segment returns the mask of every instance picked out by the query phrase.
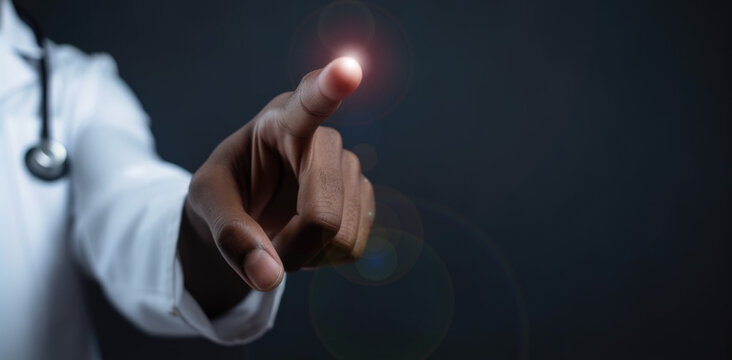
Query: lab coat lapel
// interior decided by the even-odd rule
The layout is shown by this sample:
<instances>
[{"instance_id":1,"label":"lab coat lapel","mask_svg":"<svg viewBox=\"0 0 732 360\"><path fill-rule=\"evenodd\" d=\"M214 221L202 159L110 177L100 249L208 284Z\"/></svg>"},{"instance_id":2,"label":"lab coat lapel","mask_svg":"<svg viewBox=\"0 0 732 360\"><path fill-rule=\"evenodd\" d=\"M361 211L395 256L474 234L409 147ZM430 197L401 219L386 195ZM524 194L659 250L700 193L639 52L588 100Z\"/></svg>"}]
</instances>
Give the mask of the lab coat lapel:
<instances>
[{"instance_id":1,"label":"lab coat lapel","mask_svg":"<svg viewBox=\"0 0 732 360\"><path fill-rule=\"evenodd\" d=\"M35 44L32 32L18 17L10 0L0 1L1 8L0 15L0 102L8 96L32 83L37 80L36 68L41 52L40 48Z\"/></svg>"},{"instance_id":2,"label":"lab coat lapel","mask_svg":"<svg viewBox=\"0 0 732 360\"><path fill-rule=\"evenodd\" d=\"M30 84L36 79L36 74L31 64L25 60L10 47L0 41L0 102L8 96Z\"/></svg>"}]
</instances>

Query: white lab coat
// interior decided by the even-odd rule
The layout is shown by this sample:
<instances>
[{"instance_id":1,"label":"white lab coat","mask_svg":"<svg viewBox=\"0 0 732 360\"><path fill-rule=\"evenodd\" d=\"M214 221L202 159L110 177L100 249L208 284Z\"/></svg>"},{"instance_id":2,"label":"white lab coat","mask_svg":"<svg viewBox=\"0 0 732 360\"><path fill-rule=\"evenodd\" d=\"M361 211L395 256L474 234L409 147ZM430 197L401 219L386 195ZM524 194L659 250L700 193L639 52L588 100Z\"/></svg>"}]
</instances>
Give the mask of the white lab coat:
<instances>
[{"instance_id":1,"label":"white lab coat","mask_svg":"<svg viewBox=\"0 0 732 360\"><path fill-rule=\"evenodd\" d=\"M146 115L131 91L118 76L114 61L107 55L85 55L73 47L49 43L52 136L68 147L71 163L70 175L56 182L48 183L35 179L26 169L23 158L26 150L38 142L40 124L37 60L40 53L29 28L18 18L10 1L1 1L0 20L0 359L91 359L98 355L79 280L83 271L99 282L111 303L130 321L146 332L164 335L200 335L222 344L246 343L255 339L272 327L284 285L269 293L253 292L239 305L220 318L208 319L184 287L181 267L176 255L176 245L183 201L189 184L190 174L156 156Z\"/></svg>"}]
</instances>

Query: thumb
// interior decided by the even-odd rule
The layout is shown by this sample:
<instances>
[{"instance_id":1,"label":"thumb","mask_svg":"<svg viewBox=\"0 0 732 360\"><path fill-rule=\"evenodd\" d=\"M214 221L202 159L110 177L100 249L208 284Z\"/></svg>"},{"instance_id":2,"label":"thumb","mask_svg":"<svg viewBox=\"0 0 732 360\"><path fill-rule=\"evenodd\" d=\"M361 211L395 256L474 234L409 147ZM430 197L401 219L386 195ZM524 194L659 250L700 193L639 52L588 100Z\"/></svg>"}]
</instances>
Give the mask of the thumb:
<instances>
[{"instance_id":1,"label":"thumb","mask_svg":"<svg viewBox=\"0 0 732 360\"><path fill-rule=\"evenodd\" d=\"M198 170L191 183L188 197L191 201L192 205L205 221L220 252L231 268L252 288L259 291L268 291L277 287L283 279L284 271L281 261L269 238L259 224L244 210L238 185L230 172L215 166L209 166Z\"/></svg>"},{"instance_id":2,"label":"thumb","mask_svg":"<svg viewBox=\"0 0 732 360\"><path fill-rule=\"evenodd\" d=\"M222 254L230 265L251 288L260 291L268 291L277 287L283 279L284 268L275 249L259 224L246 213L242 212L232 212L226 215L233 216L228 220L221 220L220 225L215 224L212 228L215 240Z\"/></svg>"}]
</instances>

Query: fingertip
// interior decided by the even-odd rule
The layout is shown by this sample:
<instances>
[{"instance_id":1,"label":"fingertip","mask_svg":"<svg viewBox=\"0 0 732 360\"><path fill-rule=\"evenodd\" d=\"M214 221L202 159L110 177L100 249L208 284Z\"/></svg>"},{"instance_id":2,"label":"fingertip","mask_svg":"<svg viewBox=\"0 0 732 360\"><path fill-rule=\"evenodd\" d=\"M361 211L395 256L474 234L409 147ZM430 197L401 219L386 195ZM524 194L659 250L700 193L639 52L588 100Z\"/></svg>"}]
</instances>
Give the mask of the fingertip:
<instances>
[{"instance_id":1,"label":"fingertip","mask_svg":"<svg viewBox=\"0 0 732 360\"><path fill-rule=\"evenodd\" d=\"M363 71L358 61L351 57L339 57L328 64L321 73L318 79L319 86L323 95L333 100L342 100L354 92L360 84L363 76Z\"/></svg>"}]
</instances>

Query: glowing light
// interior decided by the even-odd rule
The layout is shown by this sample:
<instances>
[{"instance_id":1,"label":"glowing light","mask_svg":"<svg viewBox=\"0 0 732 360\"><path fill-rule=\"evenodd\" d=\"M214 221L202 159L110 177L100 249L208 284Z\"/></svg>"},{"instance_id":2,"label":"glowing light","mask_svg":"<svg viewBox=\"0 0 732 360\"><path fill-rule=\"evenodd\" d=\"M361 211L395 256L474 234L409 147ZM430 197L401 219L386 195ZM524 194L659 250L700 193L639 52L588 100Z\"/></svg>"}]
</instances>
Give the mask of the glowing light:
<instances>
[{"instance_id":1,"label":"glowing light","mask_svg":"<svg viewBox=\"0 0 732 360\"><path fill-rule=\"evenodd\" d=\"M352 94L362 81L363 73L360 65L355 59L347 57L341 57L334 60L327 65L320 74L318 79L320 88L323 94L330 99L342 99Z\"/></svg>"},{"instance_id":2,"label":"glowing light","mask_svg":"<svg viewBox=\"0 0 732 360\"><path fill-rule=\"evenodd\" d=\"M341 65L344 71L345 71L351 76L355 78L356 76L360 80L363 76L362 72L362 68L359 61L355 57L349 56L344 56L340 58L341 60Z\"/></svg>"},{"instance_id":3,"label":"glowing light","mask_svg":"<svg viewBox=\"0 0 732 360\"><path fill-rule=\"evenodd\" d=\"M352 59L362 66L363 67L364 66L366 62L366 58L363 53L363 51L351 48L348 48L342 51L339 51L340 56Z\"/></svg>"},{"instance_id":4,"label":"glowing light","mask_svg":"<svg viewBox=\"0 0 732 360\"><path fill-rule=\"evenodd\" d=\"M338 111L328 120L331 125L343 125L353 127L372 124L392 111L404 98L410 86L413 70L413 55L407 35L397 19L384 9L371 3L366 4L352 0L339 0L315 11L300 24L293 36L288 55L288 69L293 88L298 84L302 76L338 57L349 57L359 63L363 71L363 78L358 90L348 96Z\"/></svg>"}]
</instances>

